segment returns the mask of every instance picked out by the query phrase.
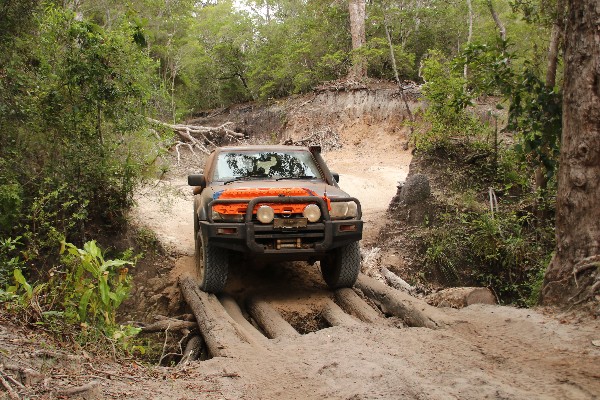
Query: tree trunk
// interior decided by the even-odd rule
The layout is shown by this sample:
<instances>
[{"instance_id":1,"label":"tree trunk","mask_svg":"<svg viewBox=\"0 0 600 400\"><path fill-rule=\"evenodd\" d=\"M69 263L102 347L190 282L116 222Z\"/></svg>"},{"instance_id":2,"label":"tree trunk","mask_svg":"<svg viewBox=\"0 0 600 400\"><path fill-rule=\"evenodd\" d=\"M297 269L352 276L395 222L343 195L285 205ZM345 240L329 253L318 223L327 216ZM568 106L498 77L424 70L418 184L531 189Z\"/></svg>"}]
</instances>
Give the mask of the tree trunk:
<instances>
[{"instance_id":1,"label":"tree trunk","mask_svg":"<svg viewBox=\"0 0 600 400\"><path fill-rule=\"evenodd\" d=\"M467 0L468 12L468 33L467 44L470 44L472 40L473 28L473 15L472 0ZM466 63L465 62L463 73L465 81L468 77L468 67Z\"/></svg>"},{"instance_id":2,"label":"tree trunk","mask_svg":"<svg viewBox=\"0 0 600 400\"><path fill-rule=\"evenodd\" d=\"M487 0L488 7L492 16L493 19L500 33L501 38L504 42L506 39L506 29L499 17L493 6L492 0Z\"/></svg>"},{"instance_id":3,"label":"tree trunk","mask_svg":"<svg viewBox=\"0 0 600 400\"><path fill-rule=\"evenodd\" d=\"M357 51L366 44L365 26L366 10L366 4L365 0L349 0L350 30L351 31L353 55L352 60L352 66L348 78L351 79L359 80L367 77L367 65L364 56Z\"/></svg>"},{"instance_id":4,"label":"tree trunk","mask_svg":"<svg viewBox=\"0 0 600 400\"><path fill-rule=\"evenodd\" d=\"M392 61L392 65L397 85L398 85L400 96L404 103L406 111L410 121L414 123L414 118L407 101L406 96L399 77L393 45L391 38L387 21L387 16L386 12L385 5L383 9L384 15L384 26L387 40L390 51L390 57ZM412 123L409 127L411 136L412 136L414 128Z\"/></svg>"},{"instance_id":5,"label":"tree trunk","mask_svg":"<svg viewBox=\"0 0 600 400\"><path fill-rule=\"evenodd\" d=\"M560 40L562 36L564 24L564 10L565 4L564 0L559 0L557 4L556 17L552 29L548 54L548 62L546 74L546 88L553 88L556 83L556 73L558 61L559 47Z\"/></svg>"},{"instance_id":6,"label":"tree trunk","mask_svg":"<svg viewBox=\"0 0 600 400\"><path fill-rule=\"evenodd\" d=\"M565 74L563 104L563 123L556 212L556 251L546 273L542 290L542 303L547 304L562 304L585 300L598 285L594 286L593 274L597 272L600 258L600 77L600 10L597 0L569 0L570 5L565 40Z\"/></svg>"}]
</instances>

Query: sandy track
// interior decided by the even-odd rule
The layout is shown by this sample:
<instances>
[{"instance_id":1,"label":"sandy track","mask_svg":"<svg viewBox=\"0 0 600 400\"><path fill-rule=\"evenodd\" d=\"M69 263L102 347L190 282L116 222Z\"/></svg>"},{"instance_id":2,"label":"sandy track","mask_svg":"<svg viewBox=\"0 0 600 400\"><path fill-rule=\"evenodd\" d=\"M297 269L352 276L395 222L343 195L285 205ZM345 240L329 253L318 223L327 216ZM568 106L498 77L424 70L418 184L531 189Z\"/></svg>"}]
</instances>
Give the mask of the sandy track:
<instances>
[{"instance_id":1,"label":"sandy track","mask_svg":"<svg viewBox=\"0 0 600 400\"><path fill-rule=\"evenodd\" d=\"M146 398L150 392L153 398L300 399L483 399L526 399L537 398L560 399L595 399L600 393L600 349L591 342L600 339L600 324L594 320L579 321L573 316L560 320L556 317L543 315L538 311L496 306L472 306L465 309L445 311L455 322L443 329L407 328L362 323L351 327L331 327L312 332L295 339L271 339L267 348L249 348L230 358L217 358L171 369L162 382L144 380L133 393L129 388L129 398ZM363 202L366 223L364 246L374 246L389 201L395 193L397 181L404 179L410 159L409 153L399 151L396 145L386 146L385 141L369 142L367 137L360 144L325 154L330 168L341 174L340 185ZM239 262L233 268L227 290L241 305L250 296L261 295L280 311L305 316L315 312L332 296L321 280L317 267L299 263L251 266ZM137 218L142 220L180 257L168 278L173 286L178 275L193 273L193 247L191 217L191 196L184 180L180 178L161 184L168 186L172 199L167 201L163 191L152 191L138 198ZM115 396L125 389L118 383L110 389Z\"/></svg>"}]
</instances>

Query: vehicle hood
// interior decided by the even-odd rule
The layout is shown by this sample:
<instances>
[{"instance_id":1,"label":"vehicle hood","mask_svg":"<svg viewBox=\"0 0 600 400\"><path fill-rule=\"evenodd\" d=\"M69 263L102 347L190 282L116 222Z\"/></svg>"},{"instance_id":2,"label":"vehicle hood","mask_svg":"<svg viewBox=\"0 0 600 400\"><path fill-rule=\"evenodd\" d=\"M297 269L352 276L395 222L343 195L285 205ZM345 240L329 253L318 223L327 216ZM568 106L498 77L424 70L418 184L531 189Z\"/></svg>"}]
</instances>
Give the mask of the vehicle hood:
<instances>
[{"instance_id":1,"label":"vehicle hood","mask_svg":"<svg viewBox=\"0 0 600 400\"><path fill-rule=\"evenodd\" d=\"M212 195L217 192L230 189L260 189L258 188L272 189L283 188L281 189L294 188L298 188L307 189L314 193L318 196L322 196L326 195L331 198L340 197L349 197L349 195L338 187L330 185L323 181L305 180L284 180L277 181L273 180L263 180L245 181L233 182L226 185L214 183L209 186L205 189L207 195Z\"/></svg>"}]
</instances>

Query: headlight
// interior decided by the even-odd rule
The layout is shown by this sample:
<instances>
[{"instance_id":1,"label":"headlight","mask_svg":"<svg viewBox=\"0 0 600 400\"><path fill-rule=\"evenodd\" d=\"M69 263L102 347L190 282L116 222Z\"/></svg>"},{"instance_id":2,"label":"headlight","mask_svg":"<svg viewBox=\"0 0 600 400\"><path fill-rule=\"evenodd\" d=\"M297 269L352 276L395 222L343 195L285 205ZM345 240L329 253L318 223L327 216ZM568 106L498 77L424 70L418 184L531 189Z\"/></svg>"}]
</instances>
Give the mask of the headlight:
<instances>
[{"instance_id":1,"label":"headlight","mask_svg":"<svg viewBox=\"0 0 600 400\"><path fill-rule=\"evenodd\" d=\"M257 219L261 222L265 224L271 223L273 221L274 217L274 209L269 206L265 205L262 205L258 208L257 213Z\"/></svg>"},{"instance_id":2,"label":"headlight","mask_svg":"<svg viewBox=\"0 0 600 400\"><path fill-rule=\"evenodd\" d=\"M222 214L212 209L212 217L213 221L232 222L242 222L244 218L244 215L240 214Z\"/></svg>"},{"instance_id":3,"label":"headlight","mask_svg":"<svg viewBox=\"0 0 600 400\"><path fill-rule=\"evenodd\" d=\"M333 202L332 200L331 205L330 215L332 219L338 219L355 218L357 215L357 205L354 201L344 202Z\"/></svg>"},{"instance_id":4,"label":"headlight","mask_svg":"<svg viewBox=\"0 0 600 400\"><path fill-rule=\"evenodd\" d=\"M319 206L315 204L310 204L305 207L303 211L303 215L308 221L313 223L319 221L319 220L321 216L321 212Z\"/></svg>"}]
</instances>

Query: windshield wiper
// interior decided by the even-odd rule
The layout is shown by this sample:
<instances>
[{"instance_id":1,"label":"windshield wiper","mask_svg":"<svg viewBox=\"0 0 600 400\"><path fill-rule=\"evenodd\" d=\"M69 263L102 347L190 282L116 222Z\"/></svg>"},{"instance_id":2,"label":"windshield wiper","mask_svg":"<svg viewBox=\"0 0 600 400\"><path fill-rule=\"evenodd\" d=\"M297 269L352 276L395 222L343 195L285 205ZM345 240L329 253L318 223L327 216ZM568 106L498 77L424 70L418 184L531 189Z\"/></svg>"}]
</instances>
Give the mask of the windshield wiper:
<instances>
[{"instance_id":1,"label":"windshield wiper","mask_svg":"<svg viewBox=\"0 0 600 400\"><path fill-rule=\"evenodd\" d=\"M268 175L264 174L257 174L253 175L243 176L233 178L229 180L224 181L223 185L226 185L233 182L257 179L268 178Z\"/></svg>"},{"instance_id":2,"label":"windshield wiper","mask_svg":"<svg viewBox=\"0 0 600 400\"><path fill-rule=\"evenodd\" d=\"M308 176L304 175L306 176L299 176L281 177L277 178L276 181L278 181L288 179L293 179L291 180L298 179L318 179L317 177L313 176Z\"/></svg>"}]
</instances>

